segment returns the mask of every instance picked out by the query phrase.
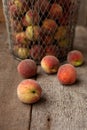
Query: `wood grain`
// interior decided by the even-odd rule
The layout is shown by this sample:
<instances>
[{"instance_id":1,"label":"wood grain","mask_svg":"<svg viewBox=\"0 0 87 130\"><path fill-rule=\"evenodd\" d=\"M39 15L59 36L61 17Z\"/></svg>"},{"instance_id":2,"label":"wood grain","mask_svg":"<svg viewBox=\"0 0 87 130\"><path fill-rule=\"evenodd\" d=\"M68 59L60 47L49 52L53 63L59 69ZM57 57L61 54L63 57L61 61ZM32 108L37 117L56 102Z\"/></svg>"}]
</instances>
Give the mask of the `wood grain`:
<instances>
[{"instance_id":1,"label":"wood grain","mask_svg":"<svg viewBox=\"0 0 87 130\"><path fill-rule=\"evenodd\" d=\"M3 9L2 0L0 0L0 23L3 22L5 22L4 14L3 13Z\"/></svg>"},{"instance_id":2,"label":"wood grain","mask_svg":"<svg viewBox=\"0 0 87 130\"><path fill-rule=\"evenodd\" d=\"M12 55L10 55L9 49L7 41L7 35L5 25L0 24L0 130L29 130L30 114L31 110L31 106L22 104L18 99L16 93L17 86L21 80L22 80L18 74L16 69L17 67L18 61L14 59L13 59Z\"/></svg>"},{"instance_id":3,"label":"wood grain","mask_svg":"<svg viewBox=\"0 0 87 130\"><path fill-rule=\"evenodd\" d=\"M74 48L77 49L81 50L84 54L85 58L85 63L82 67L76 68L78 75L78 79L76 83L74 85L70 86L62 86L58 81L56 75L48 75L44 73L40 67L39 68L38 76L37 81L41 84L43 91L43 95L41 101L34 105L33 104L32 117L31 124L31 128L30 130L71 130L87 130L87 76L86 78L87 72L87 45L86 47L87 40L86 42L87 34L87 30L83 28L79 27L77 29L75 44ZM84 35L85 33L85 37Z\"/></svg>"}]
</instances>

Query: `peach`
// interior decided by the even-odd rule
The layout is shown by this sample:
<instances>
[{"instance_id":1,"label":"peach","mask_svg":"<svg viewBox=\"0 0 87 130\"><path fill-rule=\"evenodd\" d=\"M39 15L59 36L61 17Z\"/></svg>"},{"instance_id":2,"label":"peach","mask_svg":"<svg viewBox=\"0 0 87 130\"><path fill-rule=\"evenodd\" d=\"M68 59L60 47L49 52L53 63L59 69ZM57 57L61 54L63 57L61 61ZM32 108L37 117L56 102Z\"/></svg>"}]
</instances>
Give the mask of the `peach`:
<instances>
[{"instance_id":1,"label":"peach","mask_svg":"<svg viewBox=\"0 0 87 130\"><path fill-rule=\"evenodd\" d=\"M27 48L20 47L18 50L18 57L22 59L24 59L28 58L29 54L29 49Z\"/></svg>"},{"instance_id":2,"label":"peach","mask_svg":"<svg viewBox=\"0 0 87 130\"><path fill-rule=\"evenodd\" d=\"M83 56L82 52L81 52L77 50L73 50L69 52L67 58L68 63L69 63L75 66L79 66L83 64L84 60L84 56Z\"/></svg>"},{"instance_id":3,"label":"peach","mask_svg":"<svg viewBox=\"0 0 87 130\"><path fill-rule=\"evenodd\" d=\"M59 4L61 5L63 9L63 13L62 17L59 18L59 21L60 25L68 25L69 24L69 20L71 9L72 11L71 6L72 8L71 0L59 0L61 1L58 0Z\"/></svg>"},{"instance_id":4,"label":"peach","mask_svg":"<svg viewBox=\"0 0 87 130\"><path fill-rule=\"evenodd\" d=\"M60 26L65 26L69 24L69 12L65 13L67 12L63 13L63 16L59 18L59 22Z\"/></svg>"},{"instance_id":5,"label":"peach","mask_svg":"<svg viewBox=\"0 0 87 130\"><path fill-rule=\"evenodd\" d=\"M57 72L59 67L59 61L55 56L49 55L44 57L43 58L41 61L41 66L44 71L49 74L52 74Z\"/></svg>"},{"instance_id":6,"label":"peach","mask_svg":"<svg viewBox=\"0 0 87 130\"><path fill-rule=\"evenodd\" d=\"M62 18L63 11L62 6L61 6L55 2L56 3L53 3L50 9L49 14L50 18L52 18L56 20L60 18L61 16Z\"/></svg>"},{"instance_id":7,"label":"peach","mask_svg":"<svg viewBox=\"0 0 87 130\"><path fill-rule=\"evenodd\" d=\"M25 19L24 19L27 26L34 25L34 24L38 24L39 20L39 15L37 11L33 10L30 9L25 15Z\"/></svg>"},{"instance_id":8,"label":"peach","mask_svg":"<svg viewBox=\"0 0 87 130\"><path fill-rule=\"evenodd\" d=\"M12 17L19 17L17 16L22 15L28 10L28 6L25 0L23 1L19 0L15 0L12 2L11 3L9 7L9 10Z\"/></svg>"},{"instance_id":9,"label":"peach","mask_svg":"<svg viewBox=\"0 0 87 130\"><path fill-rule=\"evenodd\" d=\"M39 60L40 61L44 55L44 50L42 46L40 45L34 45L31 47L30 54L33 59L38 61Z\"/></svg>"},{"instance_id":10,"label":"peach","mask_svg":"<svg viewBox=\"0 0 87 130\"><path fill-rule=\"evenodd\" d=\"M21 81L17 87L17 95L19 100L24 103L29 104L36 103L39 99L40 101L42 90L42 89L38 82L34 81L36 80L29 79L25 79L27 80L23 80L22 83Z\"/></svg>"},{"instance_id":11,"label":"peach","mask_svg":"<svg viewBox=\"0 0 87 130\"><path fill-rule=\"evenodd\" d=\"M41 40L44 45L51 45L53 42L53 36L45 35L41 37Z\"/></svg>"},{"instance_id":12,"label":"peach","mask_svg":"<svg viewBox=\"0 0 87 130\"><path fill-rule=\"evenodd\" d=\"M53 35L57 29L57 24L54 20L50 19L45 19L43 22L42 27L43 33L44 33L48 34Z\"/></svg>"},{"instance_id":13,"label":"peach","mask_svg":"<svg viewBox=\"0 0 87 130\"><path fill-rule=\"evenodd\" d=\"M36 75L37 73L37 67L35 61L34 61L30 59L24 59L26 60L22 60L18 65L17 68L18 72L22 77L26 78L30 78Z\"/></svg>"},{"instance_id":14,"label":"peach","mask_svg":"<svg viewBox=\"0 0 87 130\"><path fill-rule=\"evenodd\" d=\"M12 28L14 32L22 32L23 31L23 27L21 21L19 20L13 20L12 17L10 23L11 21L11 28Z\"/></svg>"},{"instance_id":15,"label":"peach","mask_svg":"<svg viewBox=\"0 0 87 130\"><path fill-rule=\"evenodd\" d=\"M38 0L35 2L34 9L38 11L38 10L43 14L44 14L49 11L50 5L49 1L47 0L42 0L44 1L40 0Z\"/></svg>"},{"instance_id":16,"label":"peach","mask_svg":"<svg viewBox=\"0 0 87 130\"><path fill-rule=\"evenodd\" d=\"M28 26L26 29L26 34L27 38L31 41L35 41L38 40L40 31L40 29L37 25L35 26Z\"/></svg>"},{"instance_id":17,"label":"peach","mask_svg":"<svg viewBox=\"0 0 87 130\"><path fill-rule=\"evenodd\" d=\"M59 47L68 47L69 45L69 40L70 39L66 38L61 40L58 42Z\"/></svg>"},{"instance_id":18,"label":"peach","mask_svg":"<svg viewBox=\"0 0 87 130\"><path fill-rule=\"evenodd\" d=\"M54 37L55 40L59 40L58 41L63 39L66 38L67 34L67 27L65 26L61 26L59 27L58 27Z\"/></svg>"},{"instance_id":19,"label":"peach","mask_svg":"<svg viewBox=\"0 0 87 130\"><path fill-rule=\"evenodd\" d=\"M29 25L29 22L27 22L25 16L22 18L22 24L25 28L26 27Z\"/></svg>"},{"instance_id":20,"label":"peach","mask_svg":"<svg viewBox=\"0 0 87 130\"><path fill-rule=\"evenodd\" d=\"M12 17L16 17L18 14L18 10L16 6L16 4L15 6L14 4L10 6L9 11L9 12Z\"/></svg>"},{"instance_id":21,"label":"peach","mask_svg":"<svg viewBox=\"0 0 87 130\"><path fill-rule=\"evenodd\" d=\"M50 45L46 46L46 55L49 55L58 56L59 50L57 46L55 45Z\"/></svg>"},{"instance_id":22,"label":"peach","mask_svg":"<svg viewBox=\"0 0 87 130\"><path fill-rule=\"evenodd\" d=\"M16 43L20 43L25 45L28 44L28 40L26 36L26 33L24 32L21 32L17 33L15 37L16 39Z\"/></svg>"},{"instance_id":23,"label":"peach","mask_svg":"<svg viewBox=\"0 0 87 130\"><path fill-rule=\"evenodd\" d=\"M77 77L77 73L75 67L70 64L63 64L65 65L61 65L58 70L57 77L61 84L67 85L75 83Z\"/></svg>"}]
</instances>

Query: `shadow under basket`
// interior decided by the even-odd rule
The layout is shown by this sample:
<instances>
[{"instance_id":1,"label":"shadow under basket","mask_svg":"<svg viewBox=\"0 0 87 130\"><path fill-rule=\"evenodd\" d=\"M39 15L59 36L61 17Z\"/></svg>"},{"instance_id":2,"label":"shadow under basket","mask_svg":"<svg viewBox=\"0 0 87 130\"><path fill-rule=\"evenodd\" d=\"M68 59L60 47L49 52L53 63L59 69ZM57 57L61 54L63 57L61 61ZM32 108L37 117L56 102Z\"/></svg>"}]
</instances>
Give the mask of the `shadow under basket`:
<instances>
[{"instance_id":1,"label":"shadow under basket","mask_svg":"<svg viewBox=\"0 0 87 130\"><path fill-rule=\"evenodd\" d=\"M14 57L18 59L19 60L30 58L34 60L39 64L42 58L47 55L53 55L57 57L61 62L65 60L69 51L73 49L73 43L75 32L75 30L77 19L79 7L79 1L77 0L32 0L34 1L30 0L29 1L25 0L2 0L3 2L3 8L6 21L7 30L8 34L9 46L10 50Z\"/></svg>"}]
</instances>

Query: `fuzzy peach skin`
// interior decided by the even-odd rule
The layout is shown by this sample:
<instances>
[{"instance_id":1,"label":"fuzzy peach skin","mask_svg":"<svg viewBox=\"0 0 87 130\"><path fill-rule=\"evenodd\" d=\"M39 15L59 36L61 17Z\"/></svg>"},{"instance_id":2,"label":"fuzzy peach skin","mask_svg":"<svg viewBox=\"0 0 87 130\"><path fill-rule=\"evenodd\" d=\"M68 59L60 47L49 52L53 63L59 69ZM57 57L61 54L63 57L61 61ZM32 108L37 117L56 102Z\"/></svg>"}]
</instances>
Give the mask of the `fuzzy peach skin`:
<instances>
[{"instance_id":1,"label":"fuzzy peach skin","mask_svg":"<svg viewBox=\"0 0 87 130\"><path fill-rule=\"evenodd\" d=\"M20 33L16 33L15 40L16 38L16 43L20 43L24 45L27 45L28 44L28 40L26 36L25 32L18 32Z\"/></svg>"},{"instance_id":2,"label":"fuzzy peach skin","mask_svg":"<svg viewBox=\"0 0 87 130\"><path fill-rule=\"evenodd\" d=\"M34 45L31 47L30 54L32 58L33 59L38 61L39 59L39 61L44 57L45 53L45 51L44 51L42 46L40 45Z\"/></svg>"},{"instance_id":3,"label":"fuzzy peach skin","mask_svg":"<svg viewBox=\"0 0 87 130\"><path fill-rule=\"evenodd\" d=\"M61 65L58 70L57 77L61 84L67 85L75 83L77 77L77 73L75 67L70 64L63 64L65 65Z\"/></svg>"},{"instance_id":4,"label":"fuzzy peach skin","mask_svg":"<svg viewBox=\"0 0 87 130\"><path fill-rule=\"evenodd\" d=\"M68 63L69 63L75 66L79 66L83 64L84 60L84 56L83 56L82 52L81 52L77 50L72 50L74 51L70 51L68 54L67 59Z\"/></svg>"},{"instance_id":5,"label":"fuzzy peach skin","mask_svg":"<svg viewBox=\"0 0 87 130\"><path fill-rule=\"evenodd\" d=\"M45 51L46 55L49 55L58 56L59 52L58 54L59 50L58 47L55 45L51 45L53 44L46 46Z\"/></svg>"},{"instance_id":6,"label":"fuzzy peach skin","mask_svg":"<svg viewBox=\"0 0 87 130\"><path fill-rule=\"evenodd\" d=\"M56 32L54 36L54 39L58 41L61 40L65 39L67 36L67 27L65 26L61 26L59 27L58 27Z\"/></svg>"},{"instance_id":7,"label":"fuzzy peach skin","mask_svg":"<svg viewBox=\"0 0 87 130\"><path fill-rule=\"evenodd\" d=\"M29 78L35 76L37 73L37 67L35 61L34 61L30 59L27 59L23 60L18 64L17 69L18 73L23 77L25 78Z\"/></svg>"},{"instance_id":8,"label":"fuzzy peach skin","mask_svg":"<svg viewBox=\"0 0 87 130\"><path fill-rule=\"evenodd\" d=\"M30 41L34 41L38 40L39 36L40 30L39 26L35 25L36 26L28 26L26 29L26 36Z\"/></svg>"},{"instance_id":9,"label":"fuzzy peach skin","mask_svg":"<svg viewBox=\"0 0 87 130\"><path fill-rule=\"evenodd\" d=\"M57 29L57 27L58 27L56 22L54 20L50 19L46 19L43 21L42 28L43 32L52 36L52 34L54 34Z\"/></svg>"},{"instance_id":10,"label":"fuzzy peach skin","mask_svg":"<svg viewBox=\"0 0 87 130\"><path fill-rule=\"evenodd\" d=\"M12 3L12 0L10 4L9 2L9 11L12 17L17 17L24 14L28 9L29 8L25 0L21 1L22 0L14 0Z\"/></svg>"},{"instance_id":11,"label":"fuzzy peach skin","mask_svg":"<svg viewBox=\"0 0 87 130\"><path fill-rule=\"evenodd\" d=\"M61 6L55 2L56 3L53 3L49 12L49 14L50 18L57 19L61 17L63 13L63 11L62 6Z\"/></svg>"},{"instance_id":12,"label":"fuzzy peach skin","mask_svg":"<svg viewBox=\"0 0 87 130\"><path fill-rule=\"evenodd\" d=\"M36 0L34 7L34 9L38 11L39 8L41 10L39 10L42 14L42 15L49 11L50 7L50 2L47 0L42 0L44 1L40 0Z\"/></svg>"},{"instance_id":13,"label":"fuzzy peach skin","mask_svg":"<svg viewBox=\"0 0 87 130\"><path fill-rule=\"evenodd\" d=\"M29 50L30 49L21 47L17 50L17 54L20 59L24 59L28 58L29 54Z\"/></svg>"},{"instance_id":14,"label":"fuzzy peach skin","mask_svg":"<svg viewBox=\"0 0 87 130\"><path fill-rule=\"evenodd\" d=\"M44 57L43 58L41 61L41 66L44 71L49 74L56 73L58 71L59 65L59 61L56 57L51 55L48 55Z\"/></svg>"},{"instance_id":15,"label":"fuzzy peach skin","mask_svg":"<svg viewBox=\"0 0 87 130\"><path fill-rule=\"evenodd\" d=\"M27 104L31 104L36 102L40 99L42 91L41 87L35 80L29 79L25 79L27 80L23 80L22 83L21 81L17 88L17 95L20 101Z\"/></svg>"},{"instance_id":16,"label":"fuzzy peach skin","mask_svg":"<svg viewBox=\"0 0 87 130\"><path fill-rule=\"evenodd\" d=\"M30 9L25 15L24 21L26 21L23 23L27 23L23 25L27 26L25 25L29 26L34 24L38 24L39 20L39 16L37 11L33 10Z\"/></svg>"}]
</instances>

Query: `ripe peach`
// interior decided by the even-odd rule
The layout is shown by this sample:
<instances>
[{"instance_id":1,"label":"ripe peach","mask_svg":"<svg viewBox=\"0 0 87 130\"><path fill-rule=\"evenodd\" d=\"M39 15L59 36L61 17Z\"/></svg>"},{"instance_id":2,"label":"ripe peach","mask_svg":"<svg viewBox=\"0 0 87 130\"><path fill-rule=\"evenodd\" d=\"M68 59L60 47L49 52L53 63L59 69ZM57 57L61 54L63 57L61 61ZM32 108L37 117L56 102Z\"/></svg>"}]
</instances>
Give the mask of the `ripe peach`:
<instances>
[{"instance_id":1,"label":"ripe peach","mask_svg":"<svg viewBox=\"0 0 87 130\"><path fill-rule=\"evenodd\" d=\"M18 72L21 76L25 78L29 78L35 76L37 73L37 67L35 61L34 61L30 59L24 59L26 60L22 60L18 65L17 68Z\"/></svg>"},{"instance_id":2,"label":"ripe peach","mask_svg":"<svg viewBox=\"0 0 87 130\"><path fill-rule=\"evenodd\" d=\"M53 3L50 9L49 14L50 18L52 18L56 20L60 18L62 16L63 12L62 6L61 6L55 2L56 3Z\"/></svg>"},{"instance_id":3,"label":"ripe peach","mask_svg":"<svg viewBox=\"0 0 87 130\"><path fill-rule=\"evenodd\" d=\"M37 11L33 10L30 9L25 15L25 16L24 20L26 24L24 25L30 26L31 25L38 24L39 20L39 15Z\"/></svg>"},{"instance_id":4,"label":"ripe peach","mask_svg":"<svg viewBox=\"0 0 87 130\"><path fill-rule=\"evenodd\" d=\"M40 99L42 91L41 87L38 82L34 81L36 80L29 79L25 79L27 80L23 80L22 83L21 81L17 88L17 93L18 99L22 102L27 104L31 104L36 102Z\"/></svg>"},{"instance_id":5,"label":"ripe peach","mask_svg":"<svg viewBox=\"0 0 87 130\"><path fill-rule=\"evenodd\" d=\"M39 36L40 30L39 26L28 26L26 29L26 34L27 38L31 41L35 41L38 40Z\"/></svg>"},{"instance_id":6,"label":"ripe peach","mask_svg":"<svg viewBox=\"0 0 87 130\"><path fill-rule=\"evenodd\" d=\"M10 23L11 21L11 28L12 28L14 32L22 32L23 31L23 27L21 21L20 20L16 20L11 18Z\"/></svg>"},{"instance_id":7,"label":"ripe peach","mask_svg":"<svg viewBox=\"0 0 87 130\"><path fill-rule=\"evenodd\" d=\"M59 65L59 61L55 56L49 55L44 57L43 58L41 61L41 66L46 73L51 74L56 73L58 71Z\"/></svg>"},{"instance_id":8,"label":"ripe peach","mask_svg":"<svg viewBox=\"0 0 87 130\"><path fill-rule=\"evenodd\" d=\"M63 26L59 26L61 27L58 27L54 37L55 40L59 40L58 41L63 39L66 38L67 34L67 27Z\"/></svg>"},{"instance_id":9,"label":"ripe peach","mask_svg":"<svg viewBox=\"0 0 87 130\"><path fill-rule=\"evenodd\" d=\"M50 45L46 46L46 55L49 55L58 56L59 50L57 46L55 45Z\"/></svg>"},{"instance_id":10,"label":"ripe peach","mask_svg":"<svg viewBox=\"0 0 87 130\"><path fill-rule=\"evenodd\" d=\"M24 59L28 58L29 54L29 49L27 48L20 47L18 50L18 57L22 59Z\"/></svg>"},{"instance_id":11,"label":"ripe peach","mask_svg":"<svg viewBox=\"0 0 87 130\"><path fill-rule=\"evenodd\" d=\"M45 45L51 45L53 42L53 36L45 35L44 34L41 38L42 43Z\"/></svg>"},{"instance_id":12,"label":"ripe peach","mask_svg":"<svg viewBox=\"0 0 87 130\"><path fill-rule=\"evenodd\" d=\"M66 38L61 40L58 42L59 47L68 47L69 45L69 40L70 39Z\"/></svg>"},{"instance_id":13,"label":"ripe peach","mask_svg":"<svg viewBox=\"0 0 87 130\"><path fill-rule=\"evenodd\" d=\"M77 50L73 50L69 52L67 57L67 61L71 64L75 66L79 66L83 64L84 60L84 58L82 52L81 52Z\"/></svg>"},{"instance_id":14,"label":"ripe peach","mask_svg":"<svg viewBox=\"0 0 87 130\"><path fill-rule=\"evenodd\" d=\"M16 37L16 43L20 43L25 45L28 44L28 38L27 40L26 33L24 32L19 32L21 33L17 33L15 39Z\"/></svg>"},{"instance_id":15,"label":"ripe peach","mask_svg":"<svg viewBox=\"0 0 87 130\"><path fill-rule=\"evenodd\" d=\"M24 16L21 21L22 21L22 25L25 27L27 27L29 24L26 20L25 16Z\"/></svg>"},{"instance_id":16,"label":"ripe peach","mask_svg":"<svg viewBox=\"0 0 87 130\"><path fill-rule=\"evenodd\" d=\"M44 51L42 46L40 45L33 45L31 48L30 53L31 57L35 60L39 60L40 61L44 55Z\"/></svg>"},{"instance_id":17,"label":"ripe peach","mask_svg":"<svg viewBox=\"0 0 87 130\"><path fill-rule=\"evenodd\" d=\"M10 15L13 17L17 16L18 14L18 10L16 6L16 4L15 6L14 4L10 6L9 11Z\"/></svg>"},{"instance_id":18,"label":"ripe peach","mask_svg":"<svg viewBox=\"0 0 87 130\"><path fill-rule=\"evenodd\" d=\"M50 6L50 2L49 4L48 0L42 0L44 1L40 0L38 0L35 2L34 9L38 11L38 10L43 14L44 14L49 11Z\"/></svg>"},{"instance_id":19,"label":"ripe peach","mask_svg":"<svg viewBox=\"0 0 87 130\"><path fill-rule=\"evenodd\" d=\"M72 8L71 0L59 0L61 1L58 0L59 4L61 5L63 9L63 13L62 17L59 18L59 21L60 25L65 25L69 24L69 20L71 9L72 11L71 6Z\"/></svg>"},{"instance_id":20,"label":"ripe peach","mask_svg":"<svg viewBox=\"0 0 87 130\"><path fill-rule=\"evenodd\" d=\"M58 70L57 77L61 84L67 85L75 83L77 77L77 73L75 67L70 64L63 64L65 65L61 65Z\"/></svg>"},{"instance_id":21,"label":"ripe peach","mask_svg":"<svg viewBox=\"0 0 87 130\"><path fill-rule=\"evenodd\" d=\"M9 11L12 17L17 17L15 16L19 17L17 16L22 15L28 10L28 6L25 0L24 1L18 0L14 0L9 6Z\"/></svg>"},{"instance_id":22,"label":"ripe peach","mask_svg":"<svg viewBox=\"0 0 87 130\"><path fill-rule=\"evenodd\" d=\"M57 24L54 20L50 19L45 19L43 22L42 28L43 32L43 33L50 34L50 35L54 34L57 28Z\"/></svg>"},{"instance_id":23,"label":"ripe peach","mask_svg":"<svg viewBox=\"0 0 87 130\"><path fill-rule=\"evenodd\" d=\"M59 23L61 26L65 26L69 24L69 12L65 13L67 12L63 13L63 16L59 18Z\"/></svg>"}]
</instances>

